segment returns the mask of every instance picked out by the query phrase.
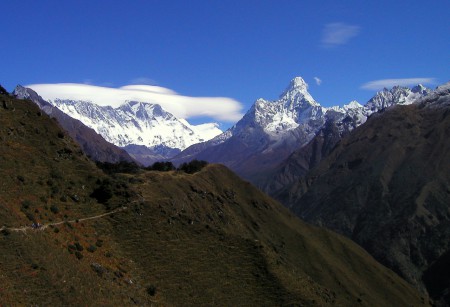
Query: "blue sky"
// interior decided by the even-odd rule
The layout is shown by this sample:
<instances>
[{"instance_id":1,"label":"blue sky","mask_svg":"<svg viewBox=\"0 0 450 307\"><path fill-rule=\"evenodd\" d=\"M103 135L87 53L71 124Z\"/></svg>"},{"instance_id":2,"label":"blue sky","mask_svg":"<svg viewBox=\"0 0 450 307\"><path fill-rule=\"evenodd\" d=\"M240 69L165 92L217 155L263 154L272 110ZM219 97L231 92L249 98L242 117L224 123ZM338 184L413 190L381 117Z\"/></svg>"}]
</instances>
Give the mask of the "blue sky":
<instances>
[{"instance_id":1,"label":"blue sky","mask_svg":"<svg viewBox=\"0 0 450 307\"><path fill-rule=\"evenodd\" d=\"M450 80L450 25L448 20L449 0L423 1L356 1L232 0L88 1L3 1L1 22L2 36L0 83L10 91L18 84L69 83L85 83L99 86L118 87L133 84L152 84L172 90L184 96L205 97L228 97L242 103L242 112L246 111L257 98L276 99L294 76L301 76L308 82L311 95L324 106L341 105L355 99L364 104L377 90L363 87L369 82L378 80L418 78L428 82L427 86L434 87ZM209 119L202 116L188 119L198 123ZM222 130L234 123L230 121L222 121Z\"/></svg>"}]
</instances>

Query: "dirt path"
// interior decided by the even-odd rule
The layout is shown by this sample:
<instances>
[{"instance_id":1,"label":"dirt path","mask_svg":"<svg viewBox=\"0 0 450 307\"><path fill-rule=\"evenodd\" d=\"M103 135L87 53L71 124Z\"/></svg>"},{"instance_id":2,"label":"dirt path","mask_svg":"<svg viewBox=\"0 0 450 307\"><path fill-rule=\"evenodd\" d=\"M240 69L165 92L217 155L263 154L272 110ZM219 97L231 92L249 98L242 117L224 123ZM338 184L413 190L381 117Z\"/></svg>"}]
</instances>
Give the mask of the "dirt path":
<instances>
[{"instance_id":1,"label":"dirt path","mask_svg":"<svg viewBox=\"0 0 450 307\"><path fill-rule=\"evenodd\" d=\"M44 224L39 227L25 226L16 228L12 228L4 226L0 227L0 231L7 230L16 232L37 231L42 231L46 229L50 226L54 226L59 225L66 223L73 223L96 219L126 210L129 208L125 206L122 206L122 207L109 212L98 215L88 217L84 218L75 219L49 223Z\"/></svg>"}]
</instances>

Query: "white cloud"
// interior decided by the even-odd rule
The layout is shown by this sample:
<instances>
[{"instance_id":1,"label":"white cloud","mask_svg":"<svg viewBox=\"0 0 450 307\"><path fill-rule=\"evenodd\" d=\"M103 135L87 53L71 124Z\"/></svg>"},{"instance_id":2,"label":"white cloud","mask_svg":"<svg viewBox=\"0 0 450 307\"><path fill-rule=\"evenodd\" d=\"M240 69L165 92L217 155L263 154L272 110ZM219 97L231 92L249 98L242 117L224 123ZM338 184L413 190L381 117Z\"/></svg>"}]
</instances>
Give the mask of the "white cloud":
<instances>
[{"instance_id":1,"label":"white cloud","mask_svg":"<svg viewBox=\"0 0 450 307\"><path fill-rule=\"evenodd\" d=\"M350 25L343 23L330 23L326 24L323 30L321 43L325 47L332 47L345 44L352 38L358 35L360 31L360 27L355 25Z\"/></svg>"},{"instance_id":2,"label":"white cloud","mask_svg":"<svg viewBox=\"0 0 450 307\"><path fill-rule=\"evenodd\" d=\"M371 81L366 83L361 86L362 89L371 90L380 90L384 88L391 88L395 86L412 86L420 84L434 84L436 83L435 78L405 78L401 79L386 79Z\"/></svg>"},{"instance_id":3,"label":"white cloud","mask_svg":"<svg viewBox=\"0 0 450 307\"><path fill-rule=\"evenodd\" d=\"M25 86L34 90L46 100L53 100L57 98L75 100L86 100L102 106L107 106L118 107L126 101L135 101L146 102L160 105L166 110L179 118L187 119L194 117L208 117L218 121L235 122L242 118L243 114L241 112L243 107L241 103L231 98L223 97L192 97L180 95L173 91L163 87L151 85L130 85L117 88L103 87L84 84L66 83L58 84L34 84Z\"/></svg>"},{"instance_id":4,"label":"white cloud","mask_svg":"<svg viewBox=\"0 0 450 307\"><path fill-rule=\"evenodd\" d=\"M314 79L316 83L316 84L320 86L322 82L322 80L320 78L316 77L314 77Z\"/></svg>"}]
</instances>

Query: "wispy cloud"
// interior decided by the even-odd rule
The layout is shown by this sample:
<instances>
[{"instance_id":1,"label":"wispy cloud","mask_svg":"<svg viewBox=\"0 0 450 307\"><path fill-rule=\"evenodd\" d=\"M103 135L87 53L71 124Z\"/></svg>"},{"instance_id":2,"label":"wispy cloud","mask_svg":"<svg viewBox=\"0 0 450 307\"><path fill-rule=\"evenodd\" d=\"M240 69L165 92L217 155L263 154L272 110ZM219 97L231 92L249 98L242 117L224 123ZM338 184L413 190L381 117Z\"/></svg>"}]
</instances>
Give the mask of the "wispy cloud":
<instances>
[{"instance_id":1,"label":"wispy cloud","mask_svg":"<svg viewBox=\"0 0 450 307\"><path fill-rule=\"evenodd\" d=\"M130 82L130 84L135 85L156 85L157 83L156 81L150 78L144 77L137 77L139 78L132 79Z\"/></svg>"},{"instance_id":2,"label":"wispy cloud","mask_svg":"<svg viewBox=\"0 0 450 307\"><path fill-rule=\"evenodd\" d=\"M371 81L366 83L361 86L362 89L371 90L380 90L384 88L391 88L395 86L411 86L421 84L436 84L435 78L405 78L401 79L387 79L377 80Z\"/></svg>"},{"instance_id":3,"label":"wispy cloud","mask_svg":"<svg viewBox=\"0 0 450 307\"><path fill-rule=\"evenodd\" d=\"M79 100L86 100L102 106L107 106L118 107L126 101L135 101L146 102L160 105L166 110L179 118L186 119L196 117L207 117L217 121L235 122L243 116L241 112L243 108L242 104L234 99L225 97L194 97L179 95L174 91L163 87L151 85L130 85L117 88L104 87L85 84L65 83L58 84L35 84L25 86L34 90L46 100L62 99Z\"/></svg>"},{"instance_id":4,"label":"wispy cloud","mask_svg":"<svg viewBox=\"0 0 450 307\"><path fill-rule=\"evenodd\" d=\"M320 78L316 77L314 77L314 79L316 83L316 84L320 86L322 82L322 80Z\"/></svg>"},{"instance_id":5,"label":"wispy cloud","mask_svg":"<svg viewBox=\"0 0 450 307\"><path fill-rule=\"evenodd\" d=\"M322 46L329 48L332 47L345 44L352 38L358 35L360 31L360 27L355 25L350 25L343 23L332 23L326 24L323 30L321 44L322 42Z\"/></svg>"}]
</instances>

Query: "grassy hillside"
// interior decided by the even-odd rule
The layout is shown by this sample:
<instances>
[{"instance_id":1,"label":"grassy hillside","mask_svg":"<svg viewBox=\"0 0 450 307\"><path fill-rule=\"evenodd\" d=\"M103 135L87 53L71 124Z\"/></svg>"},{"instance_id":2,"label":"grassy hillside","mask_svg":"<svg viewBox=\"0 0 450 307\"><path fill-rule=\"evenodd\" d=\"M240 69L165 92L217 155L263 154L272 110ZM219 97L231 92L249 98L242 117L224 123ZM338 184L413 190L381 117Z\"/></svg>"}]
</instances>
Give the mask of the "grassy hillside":
<instances>
[{"instance_id":1,"label":"grassy hillside","mask_svg":"<svg viewBox=\"0 0 450 307\"><path fill-rule=\"evenodd\" d=\"M63 133L55 121L51 120L30 102L0 96L0 226L0 304L5 305L192 305L261 306L284 305L321 305L412 306L427 305L429 301L392 272L379 264L362 249L344 237L303 223L280 205L222 166L211 165L192 175L174 171L165 173L141 171L137 174L107 176L83 155L75 143ZM45 226L34 230L30 223L41 223ZM116 213L102 216L119 209Z\"/></svg>"}]
</instances>

